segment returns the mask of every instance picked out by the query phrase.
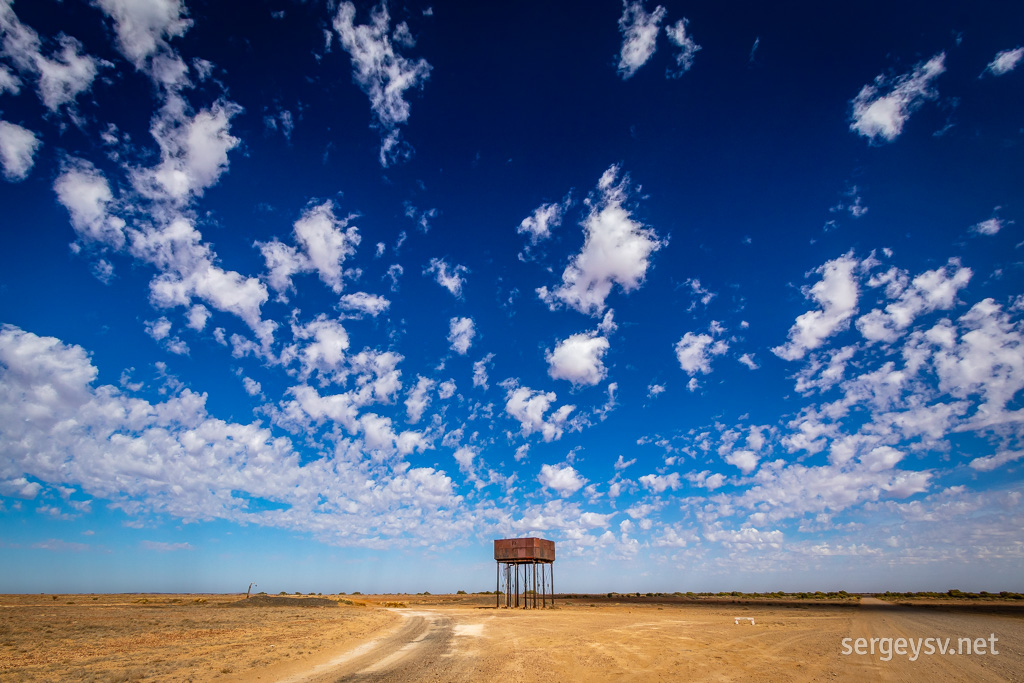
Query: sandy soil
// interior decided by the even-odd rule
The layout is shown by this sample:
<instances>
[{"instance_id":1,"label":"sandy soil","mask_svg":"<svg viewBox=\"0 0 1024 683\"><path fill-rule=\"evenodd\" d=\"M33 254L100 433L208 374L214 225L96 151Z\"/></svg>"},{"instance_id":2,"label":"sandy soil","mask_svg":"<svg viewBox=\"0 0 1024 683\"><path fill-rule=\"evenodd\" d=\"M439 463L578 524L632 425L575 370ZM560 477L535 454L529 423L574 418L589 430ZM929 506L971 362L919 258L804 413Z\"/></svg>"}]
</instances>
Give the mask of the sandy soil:
<instances>
[{"instance_id":1,"label":"sandy soil","mask_svg":"<svg viewBox=\"0 0 1024 683\"><path fill-rule=\"evenodd\" d=\"M332 607L279 607L259 606L242 609L225 607L245 596L203 595L0 595L0 681L68 681L103 682L144 681L274 680L296 671L305 671L341 650L349 649L376 636L402 619L394 613L377 607L341 605Z\"/></svg>"},{"instance_id":2,"label":"sandy soil","mask_svg":"<svg viewBox=\"0 0 1024 683\"><path fill-rule=\"evenodd\" d=\"M150 680L276 681L280 683L325 683L331 681L747 680L762 681L858 680L895 681L927 680L1024 681L1024 612L1019 605L947 605L903 606L866 599L863 603L687 601L683 600L579 598L560 600L556 610L493 610L493 596L348 596L360 606L222 608L238 596L57 596L0 596L0 677L4 680L60 680L113 681ZM898 656L841 654L843 638L986 638L995 634L999 655Z\"/></svg>"}]
</instances>

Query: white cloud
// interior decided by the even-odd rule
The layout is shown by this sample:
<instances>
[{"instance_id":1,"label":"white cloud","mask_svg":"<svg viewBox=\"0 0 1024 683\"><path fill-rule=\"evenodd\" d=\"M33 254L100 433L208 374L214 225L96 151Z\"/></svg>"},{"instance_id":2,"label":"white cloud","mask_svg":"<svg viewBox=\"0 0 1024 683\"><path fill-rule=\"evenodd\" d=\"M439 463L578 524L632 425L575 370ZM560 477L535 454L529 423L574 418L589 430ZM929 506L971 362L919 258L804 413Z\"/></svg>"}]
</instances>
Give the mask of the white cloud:
<instances>
[{"instance_id":1,"label":"white cloud","mask_svg":"<svg viewBox=\"0 0 1024 683\"><path fill-rule=\"evenodd\" d=\"M907 119L924 101L936 98L937 94L933 81L945 71L944 61L946 53L939 53L923 64L916 65L912 72L893 77L879 75L871 85L865 85L852 101L852 121L849 129L874 142L880 139L890 143L899 136Z\"/></svg>"},{"instance_id":2,"label":"white cloud","mask_svg":"<svg viewBox=\"0 0 1024 683\"><path fill-rule=\"evenodd\" d=\"M452 478L442 472L392 461L364 449L361 442L344 439L325 444L325 449L297 454L290 441L257 424L226 423L207 414L204 395L182 388L160 404L129 397L114 385L92 386L98 373L84 349L7 326L0 330L0 481L3 495L30 497L40 494L41 485L73 487L85 496L106 501L132 518L153 515L192 521L215 519L313 533L319 540L340 545L382 547L395 539L455 541L469 532L463 499L455 494ZM398 453L424 448L422 436L406 431L395 438L387 420L370 414L357 425L366 433L367 446L393 444ZM333 411L332 403L306 390L310 410ZM279 509L262 510L249 506L254 501L267 501Z\"/></svg>"},{"instance_id":3,"label":"white cloud","mask_svg":"<svg viewBox=\"0 0 1024 683\"><path fill-rule=\"evenodd\" d=\"M565 212L571 204L571 199L567 196L562 203L548 203L540 205L531 215L524 219L517 228L517 233L527 235L529 242L529 246L536 246L539 242L551 238L551 229L561 224Z\"/></svg>"},{"instance_id":4,"label":"white cloud","mask_svg":"<svg viewBox=\"0 0 1024 683\"><path fill-rule=\"evenodd\" d=\"M338 294L343 288L343 266L345 259L353 254L361 239L355 226L350 227L348 223L351 218L339 219L335 216L333 203L329 200L320 205L308 208L294 225L296 241L302 246L309 261L318 273L322 281Z\"/></svg>"},{"instance_id":5,"label":"white cloud","mask_svg":"<svg viewBox=\"0 0 1024 683\"><path fill-rule=\"evenodd\" d=\"M187 112L187 106L178 94L167 97L162 110L154 117L150 131L160 147L161 161L156 167L136 169L133 174L133 183L139 193L148 198L180 205L203 195L205 190L215 185L228 166L228 153L239 144L240 140L229 133L231 119L243 110L237 104L222 99L191 117Z\"/></svg>"},{"instance_id":6,"label":"white cloud","mask_svg":"<svg viewBox=\"0 0 1024 683\"><path fill-rule=\"evenodd\" d=\"M411 425L419 422L425 410L428 406L430 402L429 392L433 389L435 382L428 378L418 376L416 386L410 391L405 403L407 414L407 420Z\"/></svg>"},{"instance_id":7,"label":"white cloud","mask_svg":"<svg viewBox=\"0 0 1024 683\"><path fill-rule=\"evenodd\" d=\"M166 317L162 317L155 321L147 321L145 324L145 330L155 341L160 341L168 337L172 327L170 322Z\"/></svg>"},{"instance_id":8,"label":"white cloud","mask_svg":"<svg viewBox=\"0 0 1024 683\"><path fill-rule=\"evenodd\" d=\"M698 472L685 474L686 479L695 485L713 491L723 486L725 482L725 478L723 474L719 473L712 474L709 470Z\"/></svg>"},{"instance_id":9,"label":"white cloud","mask_svg":"<svg viewBox=\"0 0 1024 683\"><path fill-rule=\"evenodd\" d=\"M614 470L620 471L636 463L638 459L634 458L626 461L620 453L614 465Z\"/></svg>"},{"instance_id":10,"label":"white cloud","mask_svg":"<svg viewBox=\"0 0 1024 683\"><path fill-rule=\"evenodd\" d=\"M1008 450L1001 451L991 456L979 457L972 460L969 464L971 468L980 471L992 471L1005 464L1019 460L1024 458L1024 451L1013 451Z\"/></svg>"},{"instance_id":11,"label":"white cloud","mask_svg":"<svg viewBox=\"0 0 1024 683\"><path fill-rule=\"evenodd\" d=\"M522 434L527 436L538 431L546 442L560 439L569 414L575 409L575 405L563 405L547 417L544 416L557 398L554 392L535 391L526 387L514 387L507 392L506 413L520 422Z\"/></svg>"},{"instance_id":12,"label":"white cloud","mask_svg":"<svg viewBox=\"0 0 1024 683\"><path fill-rule=\"evenodd\" d=\"M355 25L356 7L350 2L342 2L333 22L342 47L351 57L354 80L367 95L382 136L382 144L379 157L381 165L385 167L406 155L400 147L398 126L407 122L411 109L405 98L406 90L421 87L430 75L431 67L424 59L410 60L396 52L393 42L410 48L411 35L404 21L396 27L394 34L389 36L390 18L385 1L371 11L369 24Z\"/></svg>"},{"instance_id":13,"label":"white cloud","mask_svg":"<svg viewBox=\"0 0 1024 683\"><path fill-rule=\"evenodd\" d=\"M976 234L987 236L991 236L997 234L1004 226L1003 221L997 217L993 217L972 226L971 225L970 231Z\"/></svg>"},{"instance_id":14,"label":"white cloud","mask_svg":"<svg viewBox=\"0 0 1024 683\"><path fill-rule=\"evenodd\" d=\"M479 452L474 447L468 446L463 446L456 450L453 456L458 463L460 470L464 472L471 472L473 468L473 462Z\"/></svg>"},{"instance_id":15,"label":"white cloud","mask_svg":"<svg viewBox=\"0 0 1024 683\"><path fill-rule=\"evenodd\" d=\"M724 458L726 462L740 469L744 474L748 474L756 469L759 459L755 452L745 449L740 449L731 452Z\"/></svg>"},{"instance_id":16,"label":"white cloud","mask_svg":"<svg viewBox=\"0 0 1024 683\"><path fill-rule=\"evenodd\" d=\"M184 35L193 23L186 16L186 9L180 0L95 0L95 4L106 14L113 19L118 40L118 48L138 69L142 69L147 59L159 51L168 49L167 40Z\"/></svg>"},{"instance_id":17,"label":"white cloud","mask_svg":"<svg viewBox=\"0 0 1024 683\"><path fill-rule=\"evenodd\" d=\"M450 266L446 261L436 258L432 258L429 265L424 271L424 275L434 275L436 282L450 292L453 296L461 297L462 293L462 289L465 282L464 274L469 272L465 266L460 265Z\"/></svg>"},{"instance_id":18,"label":"white cloud","mask_svg":"<svg viewBox=\"0 0 1024 683\"><path fill-rule=\"evenodd\" d=\"M243 384L246 391L250 396L258 396L261 394L262 390L260 383L248 377L243 377Z\"/></svg>"},{"instance_id":19,"label":"white cloud","mask_svg":"<svg viewBox=\"0 0 1024 683\"><path fill-rule=\"evenodd\" d=\"M571 465L560 466L544 464L537 478L543 487L552 489L564 498L571 495L584 486L587 480L580 475Z\"/></svg>"},{"instance_id":20,"label":"white cloud","mask_svg":"<svg viewBox=\"0 0 1024 683\"><path fill-rule=\"evenodd\" d=\"M89 91L100 67L108 65L102 61L81 53L82 46L75 38L61 34L58 39L59 47L49 58L42 53L42 42L38 34L19 20L13 9L13 2L6 0L0 4L0 52L9 58L20 73L36 76L39 98L51 112L56 112L61 106L70 105L72 117L76 116L73 107L78 96ZM9 84L12 79L3 79Z\"/></svg>"},{"instance_id":21,"label":"white cloud","mask_svg":"<svg viewBox=\"0 0 1024 683\"><path fill-rule=\"evenodd\" d=\"M687 32L689 22L687 18L682 18L673 25L666 27L666 34L671 42L679 48L679 52L675 57L677 67L676 71L669 70L668 75L672 77L679 77L692 68L695 54L702 49Z\"/></svg>"},{"instance_id":22,"label":"white cloud","mask_svg":"<svg viewBox=\"0 0 1024 683\"><path fill-rule=\"evenodd\" d=\"M492 361L494 357L495 353L489 353L482 359L474 363L473 370L473 386L481 388L485 390L489 389L488 380L487 367Z\"/></svg>"},{"instance_id":23,"label":"white cloud","mask_svg":"<svg viewBox=\"0 0 1024 683\"><path fill-rule=\"evenodd\" d=\"M355 311L375 317L379 315L388 309L390 305L390 301L382 296L361 292L347 294L342 296L339 302L342 309L351 311Z\"/></svg>"},{"instance_id":24,"label":"white cloud","mask_svg":"<svg viewBox=\"0 0 1024 683\"><path fill-rule=\"evenodd\" d=\"M63 165L61 173L54 184L54 189L61 204L69 211L73 227L80 237L89 242L97 242L119 250L125 245L125 220L109 214L108 207L113 202L113 195L106 179L98 169L88 162L77 159L69 159Z\"/></svg>"},{"instance_id":25,"label":"white cloud","mask_svg":"<svg viewBox=\"0 0 1024 683\"><path fill-rule=\"evenodd\" d=\"M299 273L316 271L322 281L336 293L343 291L346 272L344 265L347 258L353 255L361 240L358 228L349 224L354 216L339 218L335 215L333 202L329 200L321 204L308 207L294 225L295 240L301 250L274 240L270 242L257 244L265 260L268 272L266 278L273 289L283 295L293 288L292 277ZM360 308L360 304L380 305L383 300L374 302L363 298L371 295L356 294L353 298L342 298L342 304L351 303L353 308Z\"/></svg>"},{"instance_id":26,"label":"white cloud","mask_svg":"<svg viewBox=\"0 0 1024 683\"><path fill-rule=\"evenodd\" d=\"M452 380L448 380L440 383L438 386L438 395L441 400L446 400L452 397L456 391L456 383Z\"/></svg>"},{"instance_id":27,"label":"white cloud","mask_svg":"<svg viewBox=\"0 0 1024 683\"><path fill-rule=\"evenodd\" d=\"M760 367L752 355L748 353L743 353L738 359L739 362L751 370L755 370Z\"/></svg>"},{"instance_id":28,"label":"white cloud","mask_svg":"<svg viewBox=\"0 0 1024 683\"><path fill-rule=\"evenodd\" d=\"M657 396L665 392L666 387L663 385L652 383L648 388L648 398L652 398Z\"/></svg>"},{"instance_id":29,"label":"white cloud","mask_svg":"<svg viewBox=\"0 0 1024 683\"><path fill-rule=\"evenodd\" d=\"M986 71L996 76L1000 76L1013 71L1024 57L1024 47L1016 47L1018 48L1000 51L995 57L987 66Z\"/></svg>"},{"instance_id":30,"label":"white cloud","mask_svg":"<svg viewBox=\"0 0 1024 683\"><path fill-rule=\"evenodd\" d=\"M692 377L697 374L711 374L711 362L714 356L723 355L728 349L728 343L721 339L716 341L710 334L696 334L688 332L675 344L675 353L681 368ZM711 330L715 331L714 323Z\"/></svg>"},{"instance_id":31,"label":"white cloud","mask_svg":"<svg viewBox=\"0 0 1024 683\"><path fill-rule=\"evenodd\" d=\"M681 485L680 476L678 472L673 472L666 475L649 474L639 477L638 480L644 487L656 494L662 493L666 490L677 490Z\"/></svg>"},{"instance_id":32,"label":"white cloud","mask_svg":"<svg viewBox=\"0 0 1024 683\"><path fill-rule=\"evenodd\" d=\"M608 375L602 359L609 348L609 342L605 337L599 336L594 332L574 334L558 343L553 351L546 352L546 359L549 365L548 374L554 379L562 379L570 381L574 386L596 385Z\"/></svg>"},{"instance_id":33,"label":"white cloud","mask_svg":"<svg viewBox=\"0 0 1024 683\"><path fill-rule=\"evenodd\" d=\"M203 330L211 314L209 310L200 303L191 307L188 314L187 327L199 331Z\"/></svg>"},{"instance_id":34,"label":"white cloud","mask_svg":"<svg viewBox=\"0 0 1024 683\"><path fill-rule=\"evenodd\" d=\"M786 360L796 360L804 357L807 351L816 349L829 337L847 326L856 310L859 291L854 271L859 265L851 252L839 258L828 262L813 272L823 275L822 279L804 292L805 296L812 299L822 307L818 310L809 311L798 316L788 335L789 341L785 344L772 349L773 353Z\"/></svg>"},{"instance_id":35,"label":"white cloud","mask_svg":"<svg viewBox=\"0 0 1024 683\"><path fill-rule=\"evenodd\" d=\"M448 340L451 344L450 348L461 355L466 355L475 335L475 327L472 319L467 317L455 317L450 319L450 331L448 336Z\"/></svg>"},{"instance_id":36,"label":"white cloud","mask_svg":"<svg viewBox=\"0 0 1024 683\"><path fill-rule=\"evenodd\" d=\"M0 120L0 161L5 179L12 182L24 180L33 166L35 153L42 143L32 131L15 124Z\"/></svg>"},{"instance_id":37,"label":"white cloud","mask_svg":"<svg viewBox=\"0 0 1024 683\"><path fill-rule=\"evenodd\" d=\"M605 301L615 283L628 293L642 284L649 266L649 257L663 245L655 233L632 219L631 214L622 204L627 201L628 174L616 185L620 169L613 164L602 176L598 183L599 199L589 198L585 202L591 210L584 221L585 241L581 252L574 257L563 272L561 285L551 292L544 286L537 290L538 295L553 310L563 303L585 314L600 315L605 311Z\"/></svg>"},{"instance_id":38,"label":"white cloud","mask_svg":"<svg viewBox=\"0 0 1024 683\"><path fill-rule=\"evenodd\" d=\"M656 41L660 28L660 22L665 18L666 9L658 5L651 13L646 12L643 6L643 0L623 1L623 13L618 22L619 28L623 38L618 65L618 73L624 79L629 79L649 60L656 50Z\"/></svg>"},{"instance_id":39,"label":"white cloud","mask_svg":"<svg viewBox=\"0 0 1024 683\"><path fill-rule=\"evenodd\" d=\"M398 291L398 280L404 273L404 268L399 264L392 264L388 269L384 277L390 280L391 284L391 291Z\"/></svg>"},{"instance_id":40,"label":"white cloud","mask_svg":"<svg viewBox=\"0 0 1024 683\"><path fill-rule=\"evenodd\" d=\"M246 322L262 341L269 342L276 327L274 321L261 321L260 308L267 299L266 287L255 278L247 278L234 271L226 271L215 264L216 256L208 244L202 242L200 233L195 229L190 219L179 216L166 225L148 225L130 233L130 251L133 256L156 266L161 273L150 282L150 302L161 308L189 305L192 297L199 297L218 310L233 313Z\"/></svg>"},{"instance_id":41,"label":"white cloud","mask_svg":"<svg viewBox=\"0 0 1024 683\"><path fill-rule=\"evenodd\" d=\"M298 342L304 342L295 353L301 367L299 378L305 380L315 372L319 372L325 378L340 378L343 371L343 366L350 343L348 333L338 320L328 319L325 314L320 314L314 319L303 325L292 323L292 335ZM286 362L290 355L282 351L282 359Z\"/></svg>"},{"instance_id":42,"label":"white cloud","mask_svg":"<svg viewBox=\"0 0 1024 683\"><path fill-rule=\"evenodd\" d=\"M886 295L895 300L883 309L874 309L857 320L856 327L868 341L882 341L888 343L894 341L922 314L937 310L949 310L956 305L958 292L968 284L973 274L970 268L963 267L958 258L953 258L943 267L922 273L909 282L907 273L892 268L882 278L870 280L868 284L877 286L884 282Z\"/></svg>"},{"instance_id":43,"label":"white cloud","mask_svg":"<svg viewBox=\"0 0 1024 683\"><path fill-rule=\"evenodd\" d=\"M4 65L0 64L0 94L7 92L14 94L19 94L21 85L20 79Z\"/></svg>"}]
</instances>

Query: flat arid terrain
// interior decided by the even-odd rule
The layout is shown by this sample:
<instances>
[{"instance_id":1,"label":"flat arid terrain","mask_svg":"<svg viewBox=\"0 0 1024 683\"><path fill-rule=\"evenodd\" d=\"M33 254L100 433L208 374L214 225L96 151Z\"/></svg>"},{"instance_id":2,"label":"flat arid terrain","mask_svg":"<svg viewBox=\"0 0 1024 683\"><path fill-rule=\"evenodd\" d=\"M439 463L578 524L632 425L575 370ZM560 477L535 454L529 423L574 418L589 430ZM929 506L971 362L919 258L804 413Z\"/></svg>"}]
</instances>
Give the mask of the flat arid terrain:
<instances>
[{"instance_id":1,"label":"flat arid terrain","mask_svg":"<svg viewBox=\"0 0 1024 683\"><path fill-rule=\"evenodd\" d=\"M0 679L7 681L271 681L293 683L342 681L739 680L769 681L854 680L903 681L915 680L1024 681L1024 605L1008 602L920 601L902 604L867 598L830 601L695 599L673 597L573 596L558 599L557 609L494 609L494 596L255 596L247 601L239 595L53 595L0 595Z\"/></svg>"}]
</instances>

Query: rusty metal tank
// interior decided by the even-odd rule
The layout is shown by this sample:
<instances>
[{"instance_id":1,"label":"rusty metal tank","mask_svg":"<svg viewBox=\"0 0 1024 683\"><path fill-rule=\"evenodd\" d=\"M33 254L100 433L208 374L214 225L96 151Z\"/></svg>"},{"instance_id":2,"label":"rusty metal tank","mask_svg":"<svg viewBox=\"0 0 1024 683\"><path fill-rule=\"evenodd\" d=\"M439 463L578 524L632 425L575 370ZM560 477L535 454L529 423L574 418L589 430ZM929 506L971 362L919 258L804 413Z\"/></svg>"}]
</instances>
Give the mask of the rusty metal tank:
<instances>
[{"instance_id":1,"label":"rusty metal tank","mask_svg":"<svg viewBox=\"0 0 1024 683\"><path fill-rule=\"evenodd\" d=\"M516 538L494 540L494 560L501 562L553 562L555 558L555 541L537 538Z\"/></svg>"}]
</instances>

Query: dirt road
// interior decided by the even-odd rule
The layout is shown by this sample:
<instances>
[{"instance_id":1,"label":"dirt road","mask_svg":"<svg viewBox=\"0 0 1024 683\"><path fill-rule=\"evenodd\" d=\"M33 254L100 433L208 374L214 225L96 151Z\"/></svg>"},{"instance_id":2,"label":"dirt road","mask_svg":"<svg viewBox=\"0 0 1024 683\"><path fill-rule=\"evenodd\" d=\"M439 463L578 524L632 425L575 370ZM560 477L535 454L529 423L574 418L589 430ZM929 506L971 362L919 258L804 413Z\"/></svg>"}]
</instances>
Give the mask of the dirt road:
<instances>
[{"instance_id":1,"label":"dirt road","mask_svg":"<svg viewBox=\"0 0 1024 683\"><path fill-rule=\"evenodd\" d=\"M292 676L278 683L327 683L355 681L391 682L421 680L464 680L469 678L470 661L464 657L456 657L453 651L456 631L455 619L449 615L432 611L395 610L404 620L393 633L370 641L322 665L305 675Z\"/></svg>"}]
</instances>

